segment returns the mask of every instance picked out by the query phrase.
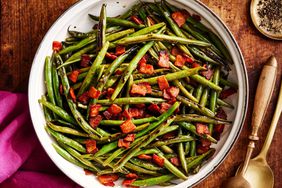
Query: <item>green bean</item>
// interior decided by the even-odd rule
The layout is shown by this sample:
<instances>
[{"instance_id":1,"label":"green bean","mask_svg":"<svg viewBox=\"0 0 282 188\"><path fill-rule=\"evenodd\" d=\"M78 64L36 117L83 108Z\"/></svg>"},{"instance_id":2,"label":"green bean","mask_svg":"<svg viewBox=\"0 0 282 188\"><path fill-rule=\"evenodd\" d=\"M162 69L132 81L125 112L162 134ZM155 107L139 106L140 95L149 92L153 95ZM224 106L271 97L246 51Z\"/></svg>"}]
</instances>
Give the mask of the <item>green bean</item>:
<instances>
[{"instance_id":1,"label":"green bean","mask_svg":"<svg viewBox=\"0 0 282 188\"><path fill-rule=\"evenodd\" d=\"M210 106L211 111L215 112L216 108L217 101L218 95L219 94L215 91L211 91L210 102L209 106ZM221 69L217 68L214 70L213 79L214 80L212 80L214 84L218 85L219 84L220 70ZM213 128L213 124L209 124L208 127L209 125L209 130L212 136Z\"/></svg>"},{"instance_id":2,"label":"green bean","mask_svg":"<svg viewBox=\"0 0 282 188\"><path fill-rule=\"evenodd\" d=\"M218 98L217 99L217 105L229 108L234 109L234 106L232 104L228 103L225 101Z\"/></svg>"},{"instance_id":3,"label":"green bean","mask_svg":"<svg viewBox=\"0 0 282 188\"><path fill-rule=\"evenodd\" d=\"M99 20L98 26L97 39L97 45L98 49L101 49L102 47L105 43L106 26L106 4L103 4L101 10Z\"/></svg>"},{"instance_id":4,"label":"green bean","mask_svg":"<svg viewBox=\"0 0 282 188\"><path fill-rule=\"evenodd\" d=\"M186 89L179 80L174 80L173 82L175 86L177 86L181 91L184 95L185 96L189 99L192 100L192 101L197 103L198 102L197 98L196 98L188 91Z\"/></svg>"},{"instance_id":5,"label":"green bean","mask_svg":"<svg viewBox=\"0 0 282 188\"><path fill-rule=\"evenodd\" d=\"M130 97L126 98L118 98L113 101L112 101L108 99L98 100L97 103L99 104L106 105L110 105L114 103L119 105L126 104L139 104L156 103L160 103L165 102L165 100L160 98L144 97Z\"/></svg>"},{"instance_id":6,"label":"green bean","mask_svg":"<svg viewBox=\"0 0 282 188\"><path fill-rule=\"evenodd\" d=\"M194 167L199 165L199 164L203 163L204 160L206 160L214 154L215 150L216 149L210 149L210 150L203 154L198 156L197 157L196 159L187 164L187 169L189 170Z\"/></svg>"},{"instance_id":7,"label":"green bean","mask_svg":"<svg viewBox=\"0 0 282 188\"><path fill-rule=\"evenodd\" d=\"M133 159L130 159L130 162L136 165L146 169L155 171L159 170L163 169L159 167L153 164L154 163L146 162L146 161L135 158L131 158Z\"/></svg>"},{"instance_id":8,"label":"green bean","mask_svg":"<svg viewBox=\"0 0 282 188\"><path fill-rule=\"evenodd\" d=\"M51 59L48 55L45 59L44 73L45 81L45 85L46 87L48 100L54 105L56 105L54 94L53 86L52 71L52 64Z\"/></svg>"},{"instance_id":9,"label":"green bean","mask_svg":"<svg viewBox=\"0 0 282 188\"><path fill-rule=\"evenodd\" d=\"M203 91L200 102L200 106L201 106L205 107L206 105L209 93L209 89L207 88L206 87Z\"/></svg>"},{"instance_id":10,"label":"green bean","mask_svg":"<svg viewBox=\"0 0 282 188\"><path fill-rule=\"evenodd\" d=\"M79 96L83 94L88 88L90 84L92 79L98 68L101 64L107 51L109 46L109 42L107 41L101 50L98 54L96 58L88 72L81 86L77 95Z\"/></svg>"},{"instance_id":11,"label":"green bean","mask_svg":"<svg viewBox=\"0 0 282 188\"><path fill-rule=\"evenodd\" d=\"M133 119L132 122L136 125L137 125L149 122L156 121L157 119L157 118L153 116L151 117L144 118L138 119ZM102 120L100 123L100 125L103 125L116 126L120 125L125 121L121 120Z\"/></svg>"},{"instance_id":12,"label":"green bean","mask_svg":"<svg viewBox=\"0 0 282 188\"><path fill-rule=\"evenodd\" d=\"M217 143L217 140L213 138L213 137L208 134L199 134L197 133L195 125L191 124L192 123L182 122L178 122L178 124L182 127L186 129L190 132L200 137L208 140L212 142L213 143ZM192 145L191 146L192 148Z\"/></svg>"},{"instance_id":13,"label":"green bean","mask_svg":"<svg viewBox=\"0 0 282 188\"><path fill-rule=\"evenodd\" d=\"M172 150L169 146L165 145L163 145L159 147L163 152L171 154L174 153L173 148Z\"/></svg>"},{"instance_id":14,"label":"green bean","mask_svg":"<svg viewBox=\"0 0 282 188\"><path fill-rule=\"evenodd\" d=\"M227 120L221 119L216 117L212 118L211 117L203 116L196 114L185 114L181 115L176 115L175 123L176 122L198 122L205 123L222 124L230 124L231 122Z\"/></svg>"},{"instance_id":15,"label":"green bean","mask_svg":"<svg viewBox=\"0 0 282 188\"><path fill-rule=\"evenodd\" d=\"M142 5L142 3L139 3L134 5L133 4L132 8L131 8L126 12L118 17L121 19L126 19L132 15L135 11L139 10L139 9Z\"/></svg>"},{"instance_id":16,"label":"green bean","mask_svg":"<svg viewBox=\"0 0 282 188\"><path fill-rule=\"evenodd\" d=\"M219 83L225 86L228 86L235 89L238 89L238 85L237 84L222 78L221 76L219 79Z\"/></svg>"},{"instance_id":17,"label":"green bean","mask_svg":"<svg viewBox=\"0 0 282 188\"><path fill-rule=\"evenodd\" d=\"M153 148L149 149L143 149L143 150L136 153L135 156L138 156L142 154L153 154L158 153L158 150L154 149L156 148Z\"/></svg>"},{"instance_id":18,"label":"green bean","mask_svg":"<svg viewBox=\"0 0 282 188\"><path fill-rule=\"evenodd\" d=\"M150 169L151 170L146 169L141 167L128 162L124 165L124 166L129 169L133 170L139 173L147 174L155 176L159 176L160 174L157 172Z\"/></svg>"},{"instance_id":19,"label":"green bean","mask_svg":"<svg viewBox=\"0 0 282 188\"><path fill-rule=\"evenodd\" d=\"M59 141L57 142L61 142L79 151L83 153L86 153L86 149L79 143L67 137L60 133L56 132L49 128L50 127L45 126L46 131L51 135L57 140Z\"/></svg>"},{"instance_id":20,"label":"green bean","mask_svg":"<svg viewBox=\"0 0 282 188\"><path fill-rule=\"evenodd\" d=\"M184 146L184 151L185 155L188 155L190 151L191 142L186 142Z\"/></svg>"},{"instance_id":21,"label":"green bean","mask_svg":"<svg viewBox=\"0 0 282 188\"><path fill-rule=\"evenodd\" d=\"M130 97L130 91L133 84L133 80L134 82L133 77L134 76L130 75L129 80L127 82L126 93L126 97ZM126 104L124 108L126 110L130 109L129 108L129 104Z\"/></svg>"},{"instance_id":22,"label":"green bean","mask_svg":"<svg viewBox=\"0 0 282 188\"><path fill-rule=\"evenodd\" d=\"M132 28L141 29L145 27L144 25L138 25L130 21L118 18L115 18L107 17L107 19L106 19L108 23L115 25L118 25L119 26ZM91 15L93 14L87 14L91 17L90 18L96 21L100 20L99 19L99 17L97 16Z\"/></svg>"},{"instance_id":23,"label":"green bean","mask_svg":"<svg viewBox=\"0 0 282 188\"><path fill-rule=\"evenodd\" d=\"M51 109L50 111L47 107L43 106L43 110L45 119L47 121L52 121L53 117L52 118ZM43 95L42 98L45 102L47 99L45 95Z\"/></svg>"},{"instance_id":24,"label":"green bean","mask_svg":"<svg viewBox=\"0 0 282 188\"><path fill-rule=\"evenodd\" d=\"M146 179L142 180L137 180L130 184L133 186L151 186L158 185L162 183L164 183L171 180L175 178L175 176L173 175L162 175L162 176L151 178Z\"/></svg>"},{"instance_id":25,"label":"green bean","mask_svg":"<svg viewBox=\"0 0 282 188\"><path fill-rule=\"evenodd\" d=\"M54 143L52 143L52 145L58 154L68 161L76 165L85 169L92 170L90 171L94 170L83 164L72 156L66 151L62 148L56 144Z\"/></svg>"},{"instance_id":26,"label":"green bean","mask_svg":"<svg viewBox=\"0 0 282 188\"><path fill-rule=\"evenodd\" d=\"M115 43L121 45L126 45L138 43L143 42L152 41L167 41L175 43L184 44L194 45L199 46L206 47L211 45L208 43L203 42L195 40L187 39L179 37L166 35L162 34L148 34L144 35L140 35L133 37L129 37L121 39Z\"/></svg>"},{"instance_id":27,"label":"green bean","mask_svg":"<svg viewBox=\"0 0 282 188\"><path fill-rule=\"evenodd\" d=\"M222 91L222 88L210 81L199 75L192 75L191 78L197 82L214 90L219 92Z\"/></svg>"},{"instance_id":28,"label":"green bean","mask_svg":"<svg viewBox=\"0 0 282 188\"><path fill-rule=\"evenodd\" d=\"M179 142L177 146L179 158L181 163L182 168L183 168L186 174L188 173L187 166L185 158L184 147L182 142L180 142L180 144ZM178 136L181 137L182 135L182 130L180 127Z\"/></svg>"},{"instance_id":29,"label":"green bean","mask_svg":"<svg viewBox=\"0 0 282 188\"><path fill-rule=\"evenodd\" d=\"M164 145L168 145L172 144L185 142L194 140L194 138L190 136L186 135L188 136L181 136L167 140L160 141L156 141L156 142L149 145L149 147L158 147Z\"/></svg>"},{"instance_id":30,"label":"green bean","mask_svg":"<svg viewBox=\"0 0 282 188\"><path fill-rule=\"evenodd\" d=\"M49 109L57 115L68 122L72 124L77 124L74 118L68 114L65 110L49 102L48 102L43 98L39 100L39 104L40 103Z\"/></svg>"},{"instance_id":31,"label":"green bean","mask_svg":"<svg viewBox=\"0 0 282 188\"><path fill-rule=\"evenodd\" d=\"M192 141L191 143L190 152L190 156L196 156L196 141Z\"/></svg>"},{"instance_id":32,"label":"green bean","mask_svg":"<svg viewBox=\"0 0 282 188\"><path fill-rule=\"evenodd\" d=\"M59 107L63 108L63 104L61 96L59 90L59 84L60 86L58 74L56 69L55 64L52 63L52 75L53 81L52 79L53 83L52 81L53 86L54 96L56 103ZM54 59L53 57L52 59Z\"/></svg>"},{"instance_id":33,"label":"green bean","mask_svg":"<svg viewBox=\"0 0 282 188\"><path fill-rule=\"evenodd\" d=\"M192 75L197 74L197 72L204 69L203 67L198 67L194 68L185 70L178 71L173 73L169 73L165 75L164 75L167 80L167 81L171 81L187 77L187 76L191 76ZM134 83L139 84L137 83L147 82L151 84L157 84L158 82L158 78L161 76L156 76L158 77L153 77L145 79L135 80Z\"/></svg>"}]
</instances>

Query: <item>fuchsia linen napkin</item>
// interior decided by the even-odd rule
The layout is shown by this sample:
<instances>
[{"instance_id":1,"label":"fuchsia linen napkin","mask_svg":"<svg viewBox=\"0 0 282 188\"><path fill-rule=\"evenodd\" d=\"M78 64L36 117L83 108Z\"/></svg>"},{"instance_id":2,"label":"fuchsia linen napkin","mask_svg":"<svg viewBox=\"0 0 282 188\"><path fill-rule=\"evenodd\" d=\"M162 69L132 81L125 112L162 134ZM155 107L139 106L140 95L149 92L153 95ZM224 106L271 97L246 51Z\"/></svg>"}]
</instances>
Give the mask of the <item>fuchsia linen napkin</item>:
<instances>
[{"instance_id":1,"label":"fuchsia linen napkin","mask_svg":"<svg viewBox=\"0 0 282 188\"><path fill-rule=\"evenodd\" d=\"M58 169L49 158L43 149L38 140L33 129L28 107L28 100L26 94L16 94L8 92L0 91L0 188L36 188L40 187L49 188L54 188L58 187L62 188L79 187Z\"/></svg>"}]
</instances>

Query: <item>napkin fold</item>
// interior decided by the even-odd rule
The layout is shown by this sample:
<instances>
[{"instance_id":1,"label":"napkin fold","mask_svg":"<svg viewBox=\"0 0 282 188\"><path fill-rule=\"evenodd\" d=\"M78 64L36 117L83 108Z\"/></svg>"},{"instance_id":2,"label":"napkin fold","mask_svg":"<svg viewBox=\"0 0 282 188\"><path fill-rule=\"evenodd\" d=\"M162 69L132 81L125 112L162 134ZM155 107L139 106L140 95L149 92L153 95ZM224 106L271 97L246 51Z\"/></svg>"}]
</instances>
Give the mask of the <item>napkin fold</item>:
<instances>
[{"instance_id":1,"label":"napkin fold","mask_svg":"<svg viewBox=\"0 0 282 188\"><path fill-rule=\"evenodd\" d=\"M28 100L26 94L18 94L2 91L0 91L0 188L36 188L40 187L49 188L54 188L58 187L63 188L80 187L62 173L54 164L47 155L40 144L33 129L28 106Z\"/></svg>"}]
</instances>

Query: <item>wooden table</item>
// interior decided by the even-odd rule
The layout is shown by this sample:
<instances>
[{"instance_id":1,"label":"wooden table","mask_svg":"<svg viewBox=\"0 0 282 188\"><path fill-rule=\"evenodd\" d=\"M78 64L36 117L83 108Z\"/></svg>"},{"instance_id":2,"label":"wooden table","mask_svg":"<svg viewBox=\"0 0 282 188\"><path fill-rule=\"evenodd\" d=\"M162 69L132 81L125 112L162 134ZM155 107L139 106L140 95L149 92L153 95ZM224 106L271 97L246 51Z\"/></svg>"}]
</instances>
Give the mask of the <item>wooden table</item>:
<instances>
[{"instance_id":1,"label":"wooden table","mask_svg":"<svg viewBox=\"0 0 282 188\"><path fill-rule=\"evenodd\" d=\"M1 15L0 20L1 28L0 43L1 47L0 56L0 90L7 90L17 92L27 92L28 79L30 69L34 55L40 42L50 26L69 6L76 2L75 0L59 0L45 1L35 0L21 1L1 0ZM248 71L250 95L248 112L245 124L241 134L237 142L229 155L216 171L202 182L195 187L200 188L215 188L220 186L223 180L230 176L234 175L236 169L244 157L247 143L247 136L250 132L250 125L252 109L256 86L261 69L263 64L270 55L275 55L279 63L279 74L277 80L281 79L282 46L282 42L271 40L263 36L256 30L251 21L249 14L249 6L250 2L246 0L203 0L203 2L222 18L232 32L240 46L245 58L246 66ZM268 161L275 174L275 187L279 188L282 187L282 156L281 152L282 140L282 129L281 124L281 120L276 131L274 139L268 155ZM262 145L268 129L274 110L276 103L279 85L277 81L274 93L266 117L259 134L261 140L258 141L254 155L257 154Z\"/></svg>"}]
</instances>

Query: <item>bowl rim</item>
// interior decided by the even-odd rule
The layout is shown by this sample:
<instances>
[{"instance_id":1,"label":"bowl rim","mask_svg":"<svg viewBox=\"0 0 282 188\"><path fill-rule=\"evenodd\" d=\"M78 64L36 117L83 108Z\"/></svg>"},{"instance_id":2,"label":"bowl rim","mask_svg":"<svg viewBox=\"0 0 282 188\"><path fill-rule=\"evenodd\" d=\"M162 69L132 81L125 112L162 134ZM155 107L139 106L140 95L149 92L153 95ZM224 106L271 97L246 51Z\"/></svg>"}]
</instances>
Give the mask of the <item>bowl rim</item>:
<instances>
[{"instance_id":1,"label":"bowl rim","mask_svg":"<svg viewBox=\"0 0 282 188\"><path fill-rule=\"evenodd\" d=\"M245 92L243 97L242 106L242 114L237 125L239 127L237 132L228 148L225 150L224 154L219 161L213 164L213 169L209 169L205 176L201 177L195 182L188 186L192 187L198 184L208 177L212 173L213 173L226 158L227 157L237 141L242 130L247 113L249 96L249 89L248 76L244 58L239 46L231 32L223 21L206 5L198 0L194 0L194 2L207 11L222 25L222 27L228 35L237 51L238 55L240 59L240 63L242 70L241 75L244 82L243 84L244 88L243 89ZM28 100L29 104L30 112L32 112L31 107L34 99L31 98L32 87L31 83L33 78L32 76L35 68L36 61L35 61L39 53L42 49L42 45L49 34L59 21L63 17L70 12L70 11L81 3L88 0L79 0L72 5L63 12L56 20L48 30L41 41L35 54L30 72L29 80L28 93ZM35 129L36 135L39 140L41 145L44 149L49 157L60 170L73 181L81 185L83 185L71 176L71 173L69 173L64 169L59 166L56 160L52 157L51 153L47 152L47 151L39 135L35 126L37 121L32 113L31 113L31 117L34 129ZM185 0L175 0L177 2L185 4ZM103 0L97 0L92 3L96 3ZM181 188L176 185L175 188ZM184 180L181 184L185 182ZM239 112L237 111L236 115Z\"/></svg>"}]
</instances>

